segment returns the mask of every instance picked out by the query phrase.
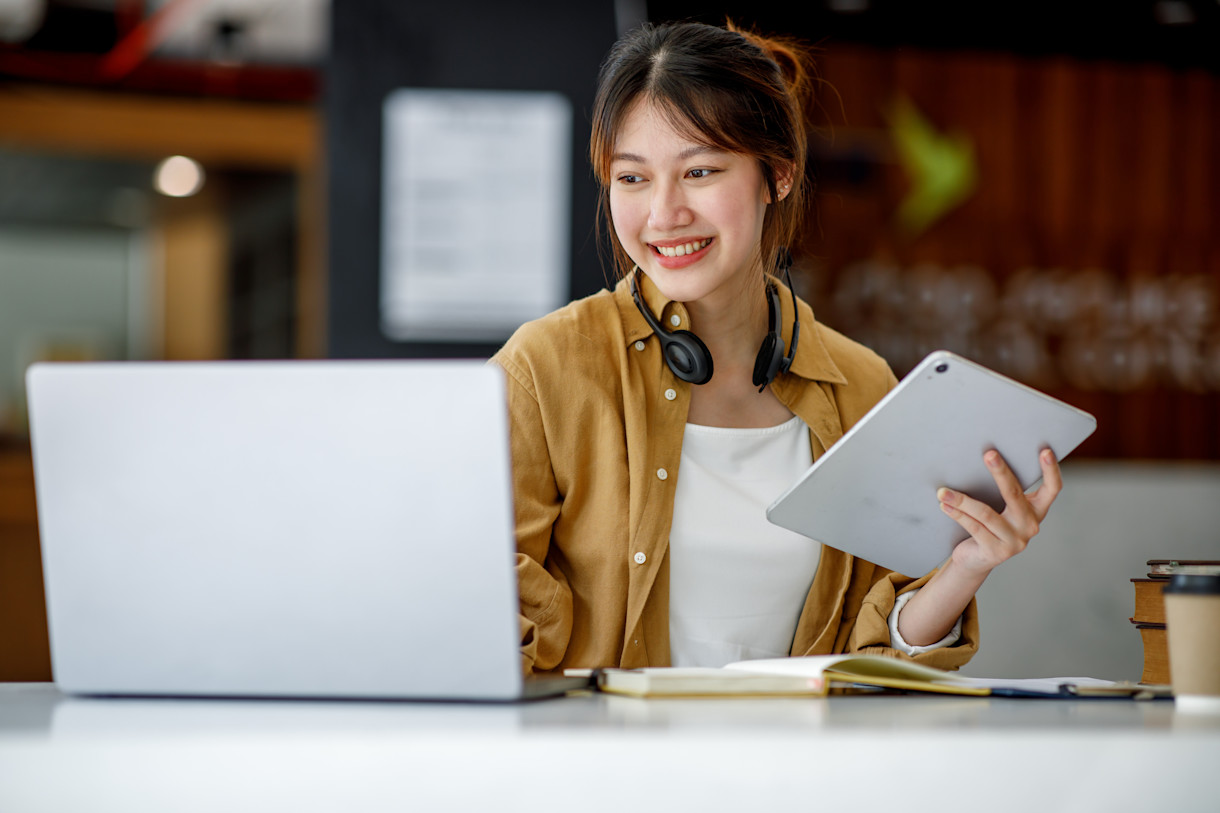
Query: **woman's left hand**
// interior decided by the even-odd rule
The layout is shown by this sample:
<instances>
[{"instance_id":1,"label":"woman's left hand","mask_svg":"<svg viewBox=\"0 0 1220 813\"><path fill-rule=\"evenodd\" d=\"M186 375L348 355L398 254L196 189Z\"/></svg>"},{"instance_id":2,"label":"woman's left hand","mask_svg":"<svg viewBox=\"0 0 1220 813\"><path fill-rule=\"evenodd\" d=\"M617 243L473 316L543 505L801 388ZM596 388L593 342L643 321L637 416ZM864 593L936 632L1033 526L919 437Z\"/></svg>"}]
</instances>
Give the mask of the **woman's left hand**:
<instances>
[{"instance_id":1,"label":"woman's left hand","mask_svg":"<svg viewBox=\"0 0 1220 813\"><path fill-rule=\"evenodd\" d=\"M1062 487L1060 467L1052 451L1045 448L1038 456L1042 472L1042 482L1034 492L1026 494L1012 471L999 453L993 449L984 454L984 461L991 473L1005 502L1004 511L998 512L983 502L948 488L940 488L937 493L943 511L960 525L971 536L955 547L950 559L959 566L984 576L997 565L1023 551L1035 535Z\"/></svg>"}]
</instances>

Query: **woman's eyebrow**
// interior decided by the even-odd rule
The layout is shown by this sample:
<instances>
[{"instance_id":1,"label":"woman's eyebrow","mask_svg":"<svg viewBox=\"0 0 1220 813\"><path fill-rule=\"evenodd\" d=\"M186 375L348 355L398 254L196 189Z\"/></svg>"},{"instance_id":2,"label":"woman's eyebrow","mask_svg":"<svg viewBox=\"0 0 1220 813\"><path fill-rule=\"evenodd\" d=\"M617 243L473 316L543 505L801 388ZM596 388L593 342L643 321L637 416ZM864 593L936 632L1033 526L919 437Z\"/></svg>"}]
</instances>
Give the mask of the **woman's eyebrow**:
<instances>
[{"instance_id":1,"label":"woman's eyebrow","mask_svg":"<svg viewBox=\"0 0 1220 813\"><path fill-rule=\"evenodd\" d=\"M678 157L681 160L687 160L691 158L703 155L724 155L726 151L720 148L709 145L695 145L682 151Z\"/></svg>"},{"instance_id":2,"label":"woman's eyebrow","mask_svg":"<svg viewBox=\"0 0 1220 813\"><path fill-rule=\"evenodd\" d=\"M725 150L708 145L694 145L681 151L677 156L678 161L684 161L705 154L724 154ZM615 154L611 157L612 162L646 163L646 158L637 154L624 152Z\"/></svg>"}]
</instances>

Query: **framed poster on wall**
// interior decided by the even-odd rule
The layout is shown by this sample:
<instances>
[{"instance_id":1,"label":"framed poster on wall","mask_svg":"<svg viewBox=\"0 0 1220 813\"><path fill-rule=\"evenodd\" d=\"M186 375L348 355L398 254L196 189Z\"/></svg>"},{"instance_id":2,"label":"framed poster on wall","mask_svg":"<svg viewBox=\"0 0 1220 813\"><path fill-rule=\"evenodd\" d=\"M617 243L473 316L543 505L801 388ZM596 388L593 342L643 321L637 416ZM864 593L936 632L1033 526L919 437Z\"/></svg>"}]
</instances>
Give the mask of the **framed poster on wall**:
<instances>
[{"instance_id":1,"label":"framed poster on wall","mask_svg":"<svg viewBox=\"0 0 1220 813\"><path fill-rule=\"evenodd\" d=\"M384 102L382 259L380 285L380 324L383 335L395 341L492 342L506 339L516 327L565 303L569 297L570 262L572 105L565 95L555 92L398 88Z\"/></svg>"}]
</instances>

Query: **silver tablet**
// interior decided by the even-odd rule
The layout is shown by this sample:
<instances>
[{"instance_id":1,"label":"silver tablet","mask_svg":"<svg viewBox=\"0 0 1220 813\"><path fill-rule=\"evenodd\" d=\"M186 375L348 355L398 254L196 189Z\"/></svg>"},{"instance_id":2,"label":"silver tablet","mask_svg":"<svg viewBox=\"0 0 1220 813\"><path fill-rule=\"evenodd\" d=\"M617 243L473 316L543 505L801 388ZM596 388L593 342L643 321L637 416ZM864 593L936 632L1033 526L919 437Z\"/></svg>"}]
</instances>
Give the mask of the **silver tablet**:
<instances>
[{"instance_id":1,"label":"silver tablet","mask_svg":"<svg viewBox=\"0 0 1220 813\"><path fill-rule=\"evenodd\" d=\"M1061 461L1097 428L1094 416L950 352L938 351L927 356L766 510L769 521L838 549L909 576L921 576L941 564L968 534L940 510L936 492L941 485L953 488L1001 509L1004 502L982 458L987 449L998 449L1027 491L1041 481L1038 451L1048 446Z\"/></svg>"}]
</instances>

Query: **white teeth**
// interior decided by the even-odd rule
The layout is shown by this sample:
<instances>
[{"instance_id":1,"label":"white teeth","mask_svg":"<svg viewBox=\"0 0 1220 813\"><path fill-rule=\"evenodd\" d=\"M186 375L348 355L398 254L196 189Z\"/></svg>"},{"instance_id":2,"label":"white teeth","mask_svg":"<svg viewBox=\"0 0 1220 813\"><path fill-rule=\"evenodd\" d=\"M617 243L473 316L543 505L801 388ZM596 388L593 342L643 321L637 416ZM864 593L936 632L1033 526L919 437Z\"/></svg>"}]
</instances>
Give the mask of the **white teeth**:
<instances>
[{"instance_id":1,"label":"white teeth","mask_svg":"<svg viewBox=\"0 0 1220 813\"><path fill-rule=\"evenodd\" d=\"M667 257L678 257L692 254L705 247L710 243L710 239L706 239L694 242L670 247L656 246L659 253Z\"/></svg>"}]
</instances>

